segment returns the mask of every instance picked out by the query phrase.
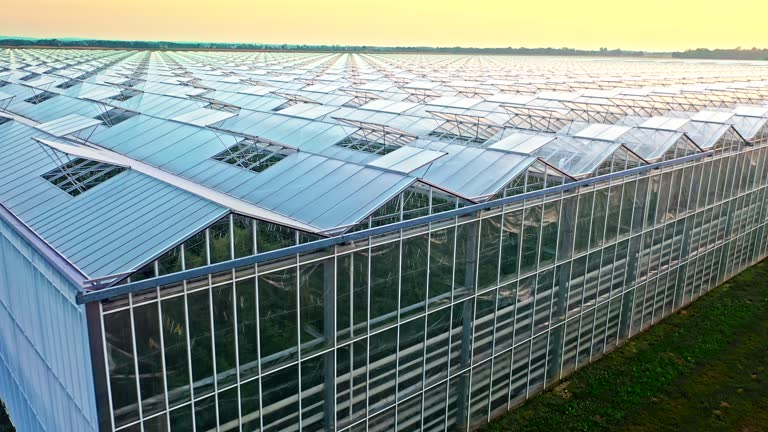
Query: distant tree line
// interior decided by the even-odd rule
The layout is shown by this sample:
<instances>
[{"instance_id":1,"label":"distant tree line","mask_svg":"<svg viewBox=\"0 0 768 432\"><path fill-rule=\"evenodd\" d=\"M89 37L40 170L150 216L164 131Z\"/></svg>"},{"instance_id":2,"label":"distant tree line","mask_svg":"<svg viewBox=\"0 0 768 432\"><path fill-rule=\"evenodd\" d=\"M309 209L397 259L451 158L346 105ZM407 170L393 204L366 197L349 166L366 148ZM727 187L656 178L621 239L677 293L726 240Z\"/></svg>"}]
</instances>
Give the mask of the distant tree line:
<instances>
[{"instance_id":1,"label":"distant tree line","mask_svg":"<svg viewBox=\"0 0 768 432\"><path fill-rule=\"evenodd\" d=\"M488 54L545 55L587 56L591 55L610 56L641 56L646 54L641 51L608 50L606 47L599 50L579 50L572 48L511 48L432 47L420 46L401 47L328 45L237 43L181 42L151 41L84 40L68 39L18 39L8 38L0 40L0 46L11 47L15 46L34 47L66 47L79 48L83 47L129 49L157 49L161 50L186 49L245 50L275 50L308 51L361 52L395 52Z\"/></svg>"},{"instance_id":2,"label":"distant tree line","mask_svg":"<svg viewBox=\"0 0 768 432\"><path fill-rule=\"evenodd\" d=\"M711 50L702 48L677 52L652 52L602 48L598 50L581 50L567 47L557 48L529 48L521 47L491 48L404 46L395 47L375 46L315 45L299 44L226 43L150 41L91 40L71 39L40 39L6 38L0 40L0 47L51 47L74 48L100 48L154 50L267 50L357 52L377 52L469 54L564 56L657 57L712 59L768 60L768 49L721 49Z\"/></svg>"},{"instance_id":3,"label":"distant tree line","mask_svg":"<svg viewBox=\"0 0 768 432\"><path fill-rule=\"evenodd\" d=\"M746 49L739 48L732 49L717 49L713 50L702 48L680 52L672 53L672 57L679 58L714 59L752 60L768 60L768 49L760 49L756 48Z\"/></svg>"}]
</instances>

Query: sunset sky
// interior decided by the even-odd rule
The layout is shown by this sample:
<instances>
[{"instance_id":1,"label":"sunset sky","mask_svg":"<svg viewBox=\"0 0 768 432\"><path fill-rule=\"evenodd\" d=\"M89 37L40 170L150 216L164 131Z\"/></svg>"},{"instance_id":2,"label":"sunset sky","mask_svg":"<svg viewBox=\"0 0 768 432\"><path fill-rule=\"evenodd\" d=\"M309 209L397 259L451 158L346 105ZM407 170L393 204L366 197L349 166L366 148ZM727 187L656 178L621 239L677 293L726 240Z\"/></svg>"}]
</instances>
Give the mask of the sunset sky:
<instances>
[{"instance_id":1,"label":"sunset sky","mask_svg":"<svg viewBox=\"0 0 768 432\"><path fill-rule=\"evenodd\" d=\"M0 0L4 6L0 15L0 36L75 37L107 39L332 44L344 45L518 47L568 47L595 49L601 47L663 51L703 48L768 47L768 1L754 0L645 0L641 1L601 0L496 1L484 0L280 0L272 1L242 0L99 0Z\"/></svg>"}]
</instances>

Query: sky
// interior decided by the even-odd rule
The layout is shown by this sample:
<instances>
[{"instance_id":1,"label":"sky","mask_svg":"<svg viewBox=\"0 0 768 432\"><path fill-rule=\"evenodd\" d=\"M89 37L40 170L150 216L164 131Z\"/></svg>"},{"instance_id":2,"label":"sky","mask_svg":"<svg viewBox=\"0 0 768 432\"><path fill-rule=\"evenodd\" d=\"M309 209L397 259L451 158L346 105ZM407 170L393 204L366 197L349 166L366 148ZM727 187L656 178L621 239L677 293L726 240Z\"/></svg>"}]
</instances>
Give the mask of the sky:
<instances>
[{"instance_id":1,"label":"sky","mask_svg":"<svg viewBox=\"0 0 768 432\"><path fill-rule=\"evenodd\" d=\"M653 51L670 51L694 48L768 48L768 0L529 0L271 0L0 0L0 34L7 36L143 40L402 46L524 47L568 47L584 49L613 48Z\"/></svg>"}]
</instances>

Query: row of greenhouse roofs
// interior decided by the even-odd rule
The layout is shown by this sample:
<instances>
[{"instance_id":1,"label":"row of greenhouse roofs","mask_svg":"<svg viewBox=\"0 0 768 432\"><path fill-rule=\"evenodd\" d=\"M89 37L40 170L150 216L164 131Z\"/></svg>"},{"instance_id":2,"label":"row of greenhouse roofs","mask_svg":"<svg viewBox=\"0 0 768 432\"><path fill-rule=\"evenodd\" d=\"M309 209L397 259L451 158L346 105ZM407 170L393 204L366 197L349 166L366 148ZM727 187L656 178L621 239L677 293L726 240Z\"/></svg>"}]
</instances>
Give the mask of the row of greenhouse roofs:
<instances>
[{"instance_id":1,"label":"row of greenhouse roofs","mask_svg":"<svg viewBox=\"0 0 768 432\"><path fill-rule=\"evenodd\" d=\"M599 68L589 63L574 81L596 83L604 87L577 91L516 91L493 80L473 81L459 73L487 69L485 77L521 74L518 63L467 57L316 54L147 52L112 51L2 50L0 58L0 203L90 279L135 271L231 212L317 236L330 236L369 226L372 216L415 193L452 208L713 150L731 150L768 141L768 70L764 67L664 62L660 67L674 71L667 86L659 87L664 78L642 79L627 72L632 62L600 63ZM528 85L562 81L565 68L556 72L548 62L540 73L529 70ZM407 75L418 68L435 72L435 77Z\"/></svg>"}]
</instances>

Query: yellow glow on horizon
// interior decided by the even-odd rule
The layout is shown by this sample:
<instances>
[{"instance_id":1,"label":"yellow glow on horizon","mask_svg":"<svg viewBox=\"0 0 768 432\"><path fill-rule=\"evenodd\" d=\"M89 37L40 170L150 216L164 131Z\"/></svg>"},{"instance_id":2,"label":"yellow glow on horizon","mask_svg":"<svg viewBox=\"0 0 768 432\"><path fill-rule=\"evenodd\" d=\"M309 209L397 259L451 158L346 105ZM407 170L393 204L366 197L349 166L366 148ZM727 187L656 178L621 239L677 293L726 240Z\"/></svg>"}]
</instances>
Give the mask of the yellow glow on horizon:
<instances>
[{"instance_id":1,"label":"yellow glow on horizon","mask_svg":"<svg viewBox=\"0 0 768 432\"><path fill-rule=\"evenodd\" d=\"M224 0L130 0L119 2L112 0L2 0L3 7L0 16L0 34L8 36L53 37L77 37L103 39L276 43L402 46L543 47L569 47L592 49L602 47L640 50L667 51L701 47L711 48L768 47L768 29L764 21L768 15L768 1L736 0L725 2L710 0L647 0L643 1L599 0L502 1L402 0L287 0L270 1Z\"/></svg>"}]
</instances>

